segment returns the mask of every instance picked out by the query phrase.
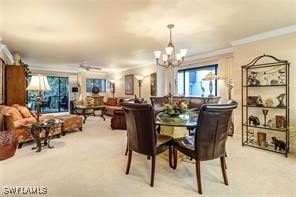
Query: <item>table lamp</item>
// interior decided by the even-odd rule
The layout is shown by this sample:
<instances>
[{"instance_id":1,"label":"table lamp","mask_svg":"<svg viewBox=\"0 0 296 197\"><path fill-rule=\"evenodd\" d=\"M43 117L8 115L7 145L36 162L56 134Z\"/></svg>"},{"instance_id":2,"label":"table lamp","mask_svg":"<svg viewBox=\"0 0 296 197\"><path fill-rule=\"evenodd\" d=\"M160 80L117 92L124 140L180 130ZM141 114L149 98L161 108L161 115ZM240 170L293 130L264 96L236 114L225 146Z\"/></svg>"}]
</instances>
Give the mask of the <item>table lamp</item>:
<instances>
[{"instance_id":1,"label":"table lamp","mask_svg":"<svg viewBox=\"0 0 296 197\"><path fill-rule=\"evenodd\" d=\"M29 84L26 90L34 91L38 92L37 93L35 101L36 107L37 122L39 122L39 118L41 113L42 95L42 92L45 91L50 91L51 89L50 87L46 76L43 76L39 74L39 75L32 76Z\"/></svg>"},{"instance_id":2,"label":"table lamp","mask_svg":"<svg viewBox=\"0 0 296 197\"><path fill-rule=\"evenodd\" d=\"M213 82L211 81L218 79L219 79L221 78L211 72L210 72L201 80L209 81L209 89L210 95L209 93L208 97L214 97L213 93L212 95L213 87Z\"/></svg>"}]
</instances>

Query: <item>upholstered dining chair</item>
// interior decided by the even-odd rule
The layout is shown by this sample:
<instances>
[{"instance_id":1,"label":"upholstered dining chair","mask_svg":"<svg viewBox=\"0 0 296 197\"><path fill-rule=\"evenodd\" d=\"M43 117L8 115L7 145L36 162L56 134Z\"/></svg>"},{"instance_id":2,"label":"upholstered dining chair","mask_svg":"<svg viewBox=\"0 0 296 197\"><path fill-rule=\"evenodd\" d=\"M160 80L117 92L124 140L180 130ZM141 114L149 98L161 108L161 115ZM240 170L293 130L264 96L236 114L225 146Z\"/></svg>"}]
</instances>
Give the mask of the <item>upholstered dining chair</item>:
<instances>
[{"instance_id":1,"label":"upholstered dining chair","mask_svg":"<svg viewBox=\"0 0 296 197\"><path fill-rule=\"evenodd\" d=\"M127 163L126 174L129 174L132 156L132 151L139 153L149 156L151 159L152 164L151 171L151 177L150 184L152 188L154 184L155 165L156 155L165 151L169 149L169 163L172 168L172 146L173 138L169 136L165 135L157 134L155 128L155 124L154 113L151 105L147 104L125 103L123 107L125 113L126 119L127 130L128 152L128 159Z\"/></svg>"},{"instance_id":2,"label":"upholstered dining chair","mask_svg":"<svg viewBox=\"0 0 296 197\"><path fill-rule=\"evenodd\" d=\"M174 140L174 147L173 151L174 155L174 168L178 167L177 166L177 150L188 156L195 159L196 171L198 193L202 194L201 178L200 171L200 161L212 160L218 158L220 158L222 173L225 185L228 185L228 181L226 173L225 153L225 147L228 134L228 127L232 112L238 105L235 103L231 103L229 104L203 105L200 110L195 133L194 136L190 136L179 138Z\"/></svg>"}]
</instances>

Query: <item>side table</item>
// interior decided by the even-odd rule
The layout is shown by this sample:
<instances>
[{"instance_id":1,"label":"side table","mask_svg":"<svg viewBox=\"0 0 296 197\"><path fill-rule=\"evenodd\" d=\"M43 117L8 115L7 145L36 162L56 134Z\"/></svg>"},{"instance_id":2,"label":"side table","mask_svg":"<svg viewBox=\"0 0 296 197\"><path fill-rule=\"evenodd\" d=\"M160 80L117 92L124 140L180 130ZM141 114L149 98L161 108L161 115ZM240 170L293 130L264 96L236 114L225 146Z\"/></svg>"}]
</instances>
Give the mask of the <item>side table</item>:
<instances>
[{"instance_id":1,"label":"side table","mask_svg":"<svg viewBox=\"0 0 296 197\"><path fill-rule=\"evenodd\" d=\"M43 122L38 122L31 125L31 133L36 143L36 147L31 148L34 149L38 148L37 149L36 152L40 152L41 150L41 144L40 133L43 131L45 131L45 135L44 139L43 146L48 146L48 148L54 148L50 144L51 137L53 136L55 129L57 126L62 125L63 121L63 120L58 119L55 119L51 120Z\"/></svg>"}]
</instances>

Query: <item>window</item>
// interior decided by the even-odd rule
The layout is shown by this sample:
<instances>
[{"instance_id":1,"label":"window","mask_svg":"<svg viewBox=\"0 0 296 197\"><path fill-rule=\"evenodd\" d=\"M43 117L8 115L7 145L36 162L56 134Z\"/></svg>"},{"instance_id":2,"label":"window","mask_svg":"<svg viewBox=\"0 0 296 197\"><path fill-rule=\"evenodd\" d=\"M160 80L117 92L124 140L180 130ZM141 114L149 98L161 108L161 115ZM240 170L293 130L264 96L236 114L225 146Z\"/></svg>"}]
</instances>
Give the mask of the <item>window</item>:
<instances>
[{"instance_id":1,"label":"window","mask_svg":"<svg viewBox=\"0 0 296 197\"><path fill-rule=\"evenodd\" d=\"M51 88L51 91L49 91L43 92L43 99L42 103L41 108L42 113L61 112L65 112L69 110L69 86L68 77L48 76L47 77L48 81ZM28 99L27 104L31 109L35 109L35 95L38 94L34 91L28 91Z\"/></svg>"},{"instance_id":2,"label":"window","mask_svg":"<svg viewBox=\"0 0 296 197\"><path fill-rule=\"evenodd\" d=\"M178 95L191 96L202 96L203 93L202 88L204 88L204 96L210 95L209 94L209 81L203 81L202 79L210 72L217 74L217 64L213 65L211 65L202 67L198 67L194 68L179 70L177 75L178 81ZM216 97L217 93L217 82L213 81L213 93Z\"/></svg>"},{"instance_id":3,"label":"window","mask_svg":"<svg viewBox=\"0 0 296 197\"><path fill-rule=\"evenodd\" d=\"M88 92L92 92L92 88L95 86L99 88L100 92L106 92L106 80L104 79L86 79L86 91Z\"/></svg>"}]
</instances>

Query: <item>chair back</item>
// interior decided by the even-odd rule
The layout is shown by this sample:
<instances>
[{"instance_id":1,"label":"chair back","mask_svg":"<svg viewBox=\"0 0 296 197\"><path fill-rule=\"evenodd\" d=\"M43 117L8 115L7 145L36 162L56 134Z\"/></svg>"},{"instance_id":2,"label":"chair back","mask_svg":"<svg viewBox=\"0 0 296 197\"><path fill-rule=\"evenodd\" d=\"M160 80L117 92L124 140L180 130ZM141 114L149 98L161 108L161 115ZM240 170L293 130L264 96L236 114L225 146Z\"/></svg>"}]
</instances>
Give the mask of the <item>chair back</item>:
<instances>
[{"instance_id":1,"label":"chair back","mask_svg":"<svg viewBox=\"0 0 296 197\"><path fill-rule=\"evenodd\" d=\"M123 108L125 113L127 130L128 145L129 149L139 153L152 156L156 154L156 137L155 124L154 113L151 105L149 104L128 103L124 103Z\"/></svg>"},{"instance_id":2,"label":"chair back","mask_svg":"<svg viewBox=\"0 0 296 197\"><path fill-rule=\"evenodd\" d=\"M200 110L195 134L195 144L196 156L200 161L214 159L220 157L225 156L225 147L228 134L228 127L232 112L237 106L235 102L230 104L211 104L203 105Z\"/></svg>"},{"instance_id":3,"label":"chair back","mask_svg":"<svg viewBox=\"0 0 296 197\"><path fill-rule=\"evenodd\" d=\"M151 103L154 109L156 109L164 105L164 104L168 104L169 102L169 98L167 97L150 97Z\"/></svg>"}]
</instances>

